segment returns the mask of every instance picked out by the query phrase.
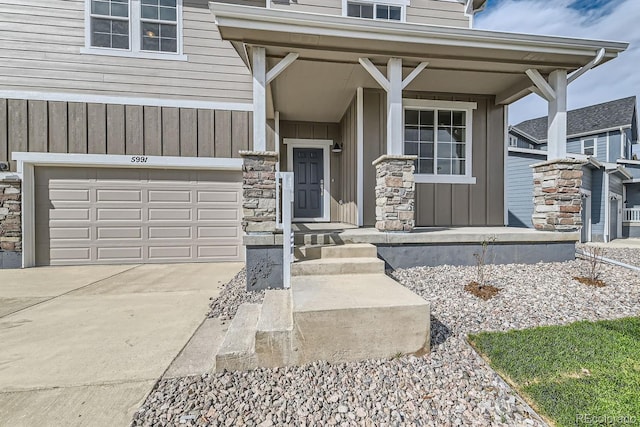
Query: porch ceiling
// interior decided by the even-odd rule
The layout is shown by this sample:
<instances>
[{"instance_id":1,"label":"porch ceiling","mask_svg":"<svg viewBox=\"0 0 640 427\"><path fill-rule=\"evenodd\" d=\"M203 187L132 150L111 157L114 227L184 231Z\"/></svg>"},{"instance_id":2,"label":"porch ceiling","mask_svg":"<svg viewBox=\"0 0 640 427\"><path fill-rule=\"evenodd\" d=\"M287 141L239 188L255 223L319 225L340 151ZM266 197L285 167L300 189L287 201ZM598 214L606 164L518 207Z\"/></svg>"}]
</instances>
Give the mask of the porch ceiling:
<instances>
[{"instance_id":1,"label":"porch ceiling","mask_svg":"<svg viewBox=\"0 0 640 427\"><path fill-rule=\"evenodd\" d=\"M275 107L284 119L328 121L335 122L340 119L357 87L380 88L358 62L361 57L367 57L384 72L389 57L402 58L406 76L419 62L427 61L430 65L405 90L421 91L497 95L509 89L532 84L524 72L528 69L536 69L545 75L556 69L565 69L570 72L582 67L594 58L601 48L605 51L602 63L612 59L628 47L626 43L527 35L478 30L365 20L343 17L215 3L210 3L222 38L232 42L247 64L251 66L246 53L254 46L265 47L270 67L291 52L299 53L299 58L272 83L272 94Z\"/></svg>"}]
</instances>

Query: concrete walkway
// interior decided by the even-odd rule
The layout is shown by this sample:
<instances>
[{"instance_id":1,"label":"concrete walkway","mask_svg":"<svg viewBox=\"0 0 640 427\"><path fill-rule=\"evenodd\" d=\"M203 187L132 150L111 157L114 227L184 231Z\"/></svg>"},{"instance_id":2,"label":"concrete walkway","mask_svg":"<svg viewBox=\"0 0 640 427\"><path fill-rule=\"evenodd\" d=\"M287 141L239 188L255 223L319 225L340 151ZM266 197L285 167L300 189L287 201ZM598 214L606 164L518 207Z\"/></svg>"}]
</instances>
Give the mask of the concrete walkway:
<instances>
[{"instance_id":1,"label":"concrete walkway","mask_svg":"<svg viewBox=\"0 0 640 427\"><path fill-rule=\"evenodd\" d=\"M222 284L227 283L244 265L240 263L194 264L64 267L50 267L21 270L0 270L0 424L13 426L58 425L124 426L129 424L132 415L156 381L176 358L204 319L210 297L217 295Z\"/></svg>"},{"instance_id":2,"label":"concrete walkway","mask_svg":"<svg viewBox=\"0 0 640 427\"><path fill-rule=\"evenodd\" d=\"M607 248L621 248L640 249L640 238L620 238L606 243L598 242L600 243L593 242L588 244L590 245L602 247Z\"/></svg>"}]
</instances>

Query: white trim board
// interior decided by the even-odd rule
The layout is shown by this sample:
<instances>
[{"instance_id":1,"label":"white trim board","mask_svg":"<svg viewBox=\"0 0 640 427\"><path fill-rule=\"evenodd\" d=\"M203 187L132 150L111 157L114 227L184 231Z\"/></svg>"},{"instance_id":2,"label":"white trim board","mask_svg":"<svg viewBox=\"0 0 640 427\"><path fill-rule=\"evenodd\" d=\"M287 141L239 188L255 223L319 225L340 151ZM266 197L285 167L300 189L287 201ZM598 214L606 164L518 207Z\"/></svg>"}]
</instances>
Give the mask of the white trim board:
<instances>
[{"instance_id":1,"label":"white trim board","mask_svg":"<svg viewBox=\"0 0 640 427\"><path fill-rule=\"evenodd\" d=\"M357 222L358 227L362 227L364 223L364 159L364 98L363 87L358 87L356 94L356 111L357 115L356 124L357 152Z\"/></svg>"},{"instance_id":2,"label":"white trim board","mask_svg":"<svg viewBox=\"0 0 640 427\"><path fill-rule=\"evenodd\" d=\"M95 167L157 168L162 169L208 169L241 171L243 163L242 159L228 158L203 158L148 156L130 155L110 155L14 152L11 158L18 162L18 175L22 175L22 229L23 241L22 264L23 268L35 266L35 166Z\"/></svg>"},{"instance_id":3,"label":"white trim board","mask_svg":"<svg viewBox=\"0 0 640 427\"><path fill-rule=\"evenodd\" d=\"M188 108L219 110L244 111L253 111L253 103L248 103L189 100L169 99L138 97L127 97L107 95L54 92L20 91L6 90L0 90L0 98L23 100L54 101L73 102L92 103L165 107Z\"/></svg>"},{"instance_id":4,"label":"white trim board","mask_svg":"<svg viewBox=\"0 0 640 427\"><path fill-rule=\"evenodd\" d=\"M26 164L30 164L38 166L65 166L88 167L123 167L173 169L194 169L241 170L243 161L239 158L180 157L160 156L128 155L77 154L26 152L14 152L11 159L18 162L18 172L22 172L21 167Z\"/></svg>"},{"instance_id":5,"label":"white trim board","mask_svg":"<svg viewBox=\"0 0 640 427\"><path fill-rule=\"evenodd\" d=\"M331 202L331 190L330 159L331 147L333 144L333 140L307 139L298 139L286 138L282 141L287 147L287 171L293 172L293 148L316 148L323 149L323 169L324 178L323 201L323 216L316 218L292 218L297 222L330 222Z\"/></svg>"}]
</instances>

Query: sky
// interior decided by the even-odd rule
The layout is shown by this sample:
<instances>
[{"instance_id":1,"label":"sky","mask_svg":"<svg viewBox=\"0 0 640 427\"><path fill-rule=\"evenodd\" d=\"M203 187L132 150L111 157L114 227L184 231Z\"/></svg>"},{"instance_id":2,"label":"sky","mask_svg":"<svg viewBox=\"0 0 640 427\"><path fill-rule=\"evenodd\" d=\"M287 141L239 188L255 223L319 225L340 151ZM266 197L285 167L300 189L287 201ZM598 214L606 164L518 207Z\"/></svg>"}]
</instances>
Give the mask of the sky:
<instances>
[{"instance_id":1,"label":"sky","mask_svg":"<svg viewBox=\"0 0 640 427\"><path fill-rule=\"evenodd\" d=\"M568 88L568 109L573 109L635 95L640 99L640 0L489 0L485 10L477 15L474 21L474 28L524 33L629 42L629 48L615 59L588 72L573 82ZM547 115L547 103L536 95L530 95L511 105L509 109L509 123L515 124L528 119Z\"/></svg>"}]
</instances>

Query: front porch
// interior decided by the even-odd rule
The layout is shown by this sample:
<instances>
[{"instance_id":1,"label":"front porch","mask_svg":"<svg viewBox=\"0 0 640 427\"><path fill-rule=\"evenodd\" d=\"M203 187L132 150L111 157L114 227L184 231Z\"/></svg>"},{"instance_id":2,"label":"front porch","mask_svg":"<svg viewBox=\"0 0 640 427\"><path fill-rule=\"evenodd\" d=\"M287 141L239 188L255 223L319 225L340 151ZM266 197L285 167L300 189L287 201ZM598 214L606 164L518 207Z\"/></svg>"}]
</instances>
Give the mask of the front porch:
<instances>
[{"instance_id":1,"label":"front porch","mask_svg":"<svg viewBox=\"0 0 640 427\"><path fill-rule=\"evenodd\" d=\"M575 259L575 244L579 239L579 232L555 232L513 227L418 227L409 233L399 232L383 232L371 227L360 227L343 223L293 223L294 259L302 259L309 248L358 244L371 244L376 247L377 257L385 262L385 269L411 268L417 266L435 266L447 264L456 266L475 265L477 261L475 255L479 253L484 242L489 244L489 264L533 264L541 262L560 262ZM282 287L284 234L244 235L244 242L247 252L247 289L260 289Z\"/></svg>"}]
</instances>

